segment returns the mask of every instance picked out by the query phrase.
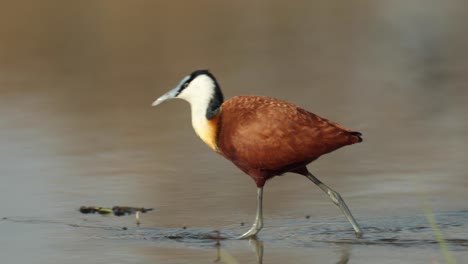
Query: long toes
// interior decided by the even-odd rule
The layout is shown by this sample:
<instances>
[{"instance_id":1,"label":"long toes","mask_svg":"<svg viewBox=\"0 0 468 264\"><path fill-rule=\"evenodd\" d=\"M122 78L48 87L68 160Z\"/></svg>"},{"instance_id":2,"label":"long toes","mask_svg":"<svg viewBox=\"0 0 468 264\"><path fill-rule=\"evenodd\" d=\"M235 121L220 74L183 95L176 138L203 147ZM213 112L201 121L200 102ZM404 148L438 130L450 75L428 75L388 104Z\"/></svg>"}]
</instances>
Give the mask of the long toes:
<instances>
[{"instance_id":1,"label":"long toes","mask_svg":"<svg viewBox=\"0 0 468 264\"><path fill-rule=\"evenodd\" d=\"M244 234L238 237L236 238L240 240L254 238L256 237L256 234Z\"/></svg>"},{"instance_id":2,"label":"long toes","mask_svg":"<svg viewBox=\"0 0 468 264\"><path fill-rule=\"evenodd\" d=\"M246 238L256 237L256 234L259 232L256 230L252 230L254 229L250 230L245 233L237 238L238 239L248 239Z\"/></svg>"},{"instance_id":3,"label":"long toes","mask_svg":"<svg viewBox=\"0 0 468 264\"><path fill-rule=\"evenodd\" d=\"M356 238L362 238L363 236L363 232L361 231L357 231L356 233L355 231Z\"/></svg>"}]
</instances>

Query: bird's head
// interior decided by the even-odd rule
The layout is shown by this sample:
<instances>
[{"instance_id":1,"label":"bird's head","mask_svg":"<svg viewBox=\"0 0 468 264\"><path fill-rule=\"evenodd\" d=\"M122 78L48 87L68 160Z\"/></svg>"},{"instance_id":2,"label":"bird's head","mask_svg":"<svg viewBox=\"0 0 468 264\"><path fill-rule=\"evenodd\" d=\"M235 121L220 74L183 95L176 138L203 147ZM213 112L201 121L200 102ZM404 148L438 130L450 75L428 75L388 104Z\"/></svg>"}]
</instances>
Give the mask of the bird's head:
<instances>
[{"instance_id":1,"label":"bird's head","mask_svg":"<svg viewBox=\"0 0 468 264\"><path fill-rule=\"evenodd\" d=\"M202 107L206 107L207 111L207 117L209 117L209 112L218 109L223 102L223 96L216 79L208 70L197 70L182 79L176 87L163 95L153 102L151 106L156 106L168 100L178 98L186 100L193 106Z\"/></svg>"}]
</instances>

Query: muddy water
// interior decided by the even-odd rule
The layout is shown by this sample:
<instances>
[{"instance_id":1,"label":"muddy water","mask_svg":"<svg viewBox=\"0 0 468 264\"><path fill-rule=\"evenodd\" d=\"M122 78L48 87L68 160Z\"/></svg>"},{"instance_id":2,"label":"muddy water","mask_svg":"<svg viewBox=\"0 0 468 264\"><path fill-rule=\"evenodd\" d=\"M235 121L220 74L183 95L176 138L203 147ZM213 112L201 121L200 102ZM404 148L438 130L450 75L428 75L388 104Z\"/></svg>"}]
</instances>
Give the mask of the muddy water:
<instances>
[{"instance_id":1,"label":"muddy water","mask_svg":"<svg viewBox=\"0 0 468 264\"><path fill-rule=\"evenodd\" d=\"M450 263L451 258L463 264L468 257L467 165L468 125L467 54L466 3L459 1L434 2L429 5L422 1L349 1L345 4L326 1L301 1L294 5L268 1L245 3L198 2L106 1L82 2L42 1L25 4L4 4L0 13L0 254L3 263L210 263L219 257L226 263L311 263ZM213 153L192 132L188 104L176 101L151 109L151 102L176 84L185 75L198 68L209 68L218 78L226 97L242 94L268 95L285 99L363 133L364 142L325 156L308 166L319 178L342 194L365 232L364 239L355 239L351 228L339 211L321 191L303 177L292 175L275 178L266 185L264 206L265 226L257 241L240 241L229 239L248 229L255 214L255 187L252 181L227 161ZM113 217L80 214L77 210L81 205L113 206L122 205L153 207L157 211L142 215L142 224L137 228L133 216ZM223 238L217 248L216 229ZM433 213L436 225L431 225L428 220Z\"/></svg>"}]
</instances>

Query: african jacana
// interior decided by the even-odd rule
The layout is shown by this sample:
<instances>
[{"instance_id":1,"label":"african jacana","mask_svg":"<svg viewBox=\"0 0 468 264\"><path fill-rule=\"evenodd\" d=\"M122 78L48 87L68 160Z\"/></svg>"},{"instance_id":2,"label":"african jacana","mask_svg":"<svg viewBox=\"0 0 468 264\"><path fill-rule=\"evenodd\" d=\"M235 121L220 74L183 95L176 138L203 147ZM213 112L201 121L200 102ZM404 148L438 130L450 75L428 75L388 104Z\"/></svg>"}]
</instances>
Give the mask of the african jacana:
<instances>
[{"instance_id":1,"label":"african jacana","mask_svg":"<svg viewBox=\"0 0 468 264\"><path fill-rule=\"evenodd\" d=\"M362 232L341 196L310 173L306 167L310 163L322 155L347 145L361 142L361 133L347 129L335 123L307 111L291 103L272 98L260 96L236 96L224 102L223 95L215 77L208 70L197 70L187 76L174 88L154 101L152 105L156 106L169 99L178 98L188 101L191 105L192 119L192 124L196 133L208 146L232 162L240 169L251 177L257 185L257 207L256 216L253 226L238 238L248 238L256 235L263 227L262 205L263 189L266 181L276 176L289 172L300 174L305 176L327 193L335 204L340 208L353 227L357 237L361 236Z\"/></svg>"}]
</instances>

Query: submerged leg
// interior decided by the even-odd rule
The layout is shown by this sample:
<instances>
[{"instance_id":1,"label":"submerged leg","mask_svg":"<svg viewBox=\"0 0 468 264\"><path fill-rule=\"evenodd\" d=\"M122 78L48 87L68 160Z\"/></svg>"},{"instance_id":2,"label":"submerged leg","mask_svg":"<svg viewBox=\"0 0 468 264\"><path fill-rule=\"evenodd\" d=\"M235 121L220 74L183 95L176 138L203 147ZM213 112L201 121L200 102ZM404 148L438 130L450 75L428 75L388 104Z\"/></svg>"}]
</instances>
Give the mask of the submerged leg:
<instances>
[{"instance_id":1,"label":"submerged leg","mask_svg":"<svg viewBox=\"0 0 468 264\"><path fill-rule=\"evenodd\" d=\"M349 209L344 201L341 197L339 193L333 190L323 183L313 175L309 172L305 176L309 179L319 187L326 193L327 193L333 202L333 203L339 207L353 227L355 231L356 237L361 238L363 233L361 229L352 215Z\"/></svg>"},{"instance_id":2,"label":"submerged leg","mask_svg":"<svg viewBox=\"0 0 468 264\"><path fill-rule=\"evenodd\" d=\"M262 204L263 191L263 187L259 187L257 190L257 208L256 217L254 223L250 229L245 233L239 237L237 238L239 239L243 239L256 236L257 233L262 229L263 225Z\"/></svg>"}]
</instances>

